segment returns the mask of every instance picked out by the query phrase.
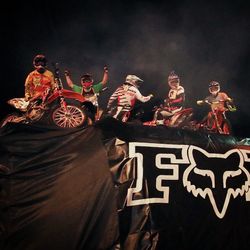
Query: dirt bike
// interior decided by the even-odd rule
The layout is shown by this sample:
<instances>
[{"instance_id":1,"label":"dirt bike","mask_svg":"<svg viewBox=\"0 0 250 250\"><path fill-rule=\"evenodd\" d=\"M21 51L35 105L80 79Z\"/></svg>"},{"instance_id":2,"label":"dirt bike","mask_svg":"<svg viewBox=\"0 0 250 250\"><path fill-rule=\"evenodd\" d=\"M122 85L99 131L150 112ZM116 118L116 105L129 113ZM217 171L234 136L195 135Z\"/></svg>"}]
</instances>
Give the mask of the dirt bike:
<instances>
[{"instance_id":1,"label":"dirt bike","mask_svg":"<svg viewBox=\"0 0 250 250\"><path fill-rule=\"evenodd\" d=\"M65 128L73 128L82 126L90 123L88 115L84 107L85 100L83 96L79 94L69 90L64 89L60 89L48 94L48 96L40 98L41 96L31 101L25 101L24 98L14 98L9 100L8 103L9 104L17 109L18 111L14 113L9 115L1 122L1 128L9 122L16 123L23 123L28 124L40 121L44 122L48 124L53 124L58 127ZM44 101L40 100L44 98ZM47 90L43 91L46 92Z\"/></svg>"},{"instance_id":2,"label":"dirt bike","mask_svg":"<svg viewBox=\"0 0 250 250\"><path fill-rule=\"evenodd\" d=\"M1 127L5 126L8 122L17 123L23 123L28 124L32 123L37 122L45 123L51 125L55 125L60 128L74 128L88 125L92 124L97 117L97 110L91 102L85 98L80 94L70 90L64 89L61 80L59 76L59 71L57 67L55 70L55 80L57 87L53 92L47 87L40 87L42 86L36 88L36 94L31 100L27 101L23 98L16 98L10 99L7 103L14 107L18 111L5 117L0 125Z\"/></svg>"},{"instance_id":3,"label":"dirt bike","mask_svg":"<svg viewBox=\"0 0 250 250\"><path fill-rule=\"evenodd\" d=\"M176 127L184 129L185 128L189 127L189 123L193 115L193 109L191 108L185 108L174 113L170 116L166 118L164 118L160 120L154 119L151 121L147 121L142 124L148 126L153 126L162 125L168 127ZM154 108L154 112L157 112L163 109L162 105L161 107L156 107Z\"/></svg>"},{"instance_id":4,"label":"dirt bike","mask_svg":"<svg viewBox=\"0 0 250 250\"><path fill-rule=\"evenodd\" d=\"M236 111L236 107L233 103L225 102L225 107L221 108L218 108L218 106L219 102L210 102L207 100L201 100L196 102L198 105L207 104L210 106L210 110L206 117L200 122L196 124L196 129L199 130L203 130L207 132L212 133L226 134L228 135L232 133L231 125L229 121L226 116L226 112L231 111L229 112L233 112Z\"/></svg>"}]
</instances>

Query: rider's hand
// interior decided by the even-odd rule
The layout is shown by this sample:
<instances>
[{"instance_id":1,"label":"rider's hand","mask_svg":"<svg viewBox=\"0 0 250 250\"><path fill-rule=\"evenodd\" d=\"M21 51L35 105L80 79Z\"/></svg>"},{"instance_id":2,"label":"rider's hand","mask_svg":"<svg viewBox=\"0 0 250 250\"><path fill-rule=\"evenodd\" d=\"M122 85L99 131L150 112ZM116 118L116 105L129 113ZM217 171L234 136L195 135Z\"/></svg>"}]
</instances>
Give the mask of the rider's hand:
<instances>
[{"instance_id":1,"label":"rider's hand","mask_svg":"<svg viewBox=\"0 0 250 250\"><path fill-rule=\"evenodd\" d=\"M237 110L236 106L228 104L227 103L227 107L229 111L233 112Z\"/></svg>"},{"instance_id":2,"label":"rider's hand","mask_svg":"<svg viewBox=\"0 0 250 250\"><path fill-rule=\"evenodd\" d=\"M150 99L154 97L154 96L155 95L151 94L149 95Z\"/></svg>"},{"instance_id":3,"label":"rider's hand","mask_svg":"<svg viewBox=\"0 0 250 250\"><path fill-rule=\"evenodd\" d=\"M205 102L202 100L198 100L197 103L197 105L201 105Z\"/></svg>"},{"instance_id":4,"label":"rider's hand","mask_svg":"<svg viewBox=\"0 0 250 250\"><path fill-rule=\"evenodd\" d=\"M170 99L164 99L164 104L165 106L169 106L171 103Z\"/></svg>"},{"instance_id":5,"label":"rider's hand","mask_svg":"<svg viewBox=\"0 0 250 250\"><path fill-rule=\"evenodd\" d=\"M70 74L69 70L66 69L64 72L65 76L70 76Z\"/></svg>"},{"instance_id":6,"label":"rider's hand","mask_svg":"<svg viewBox=\"0 0 250 250\"><path fill-rule=\"evenodd\" d=\"M106 66L104 66L104 72L108 73L108 67Z\"/></svg>"}]
</instances>

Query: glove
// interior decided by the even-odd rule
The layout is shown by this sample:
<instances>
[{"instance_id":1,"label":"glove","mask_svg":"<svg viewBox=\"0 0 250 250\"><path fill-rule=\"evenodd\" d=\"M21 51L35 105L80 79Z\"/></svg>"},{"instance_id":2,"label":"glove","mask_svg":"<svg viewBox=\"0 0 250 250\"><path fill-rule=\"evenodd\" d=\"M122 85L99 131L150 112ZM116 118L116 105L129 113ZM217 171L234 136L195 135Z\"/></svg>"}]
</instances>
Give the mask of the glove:
<instances>
[{"instance_id":1,"label":"glove","mask_svg":"<svg viewBox=\"0 0 250 250\"><path fill-rule=\"evenodd\" d=\"M199 100L195 103L197 103L197 105L201 105L205 102L203 100Z\"/></svg>"},{"instance_id":2,"label":"glove","mask_svg":"<svg viewBox=\"0 0 250 250\"><path fill-rule=\"evenodd\" d=\"M108 67L106 66L104 66L104 72L108 73Z\"/></svg>"},{"instance_id":3,"label":"glove","mask_svg":"<svg viewBox=\"0 0 250 250\"><path fill-rule=\"evenodd\" d=\"M65 76L70 76L70 74L69 70L66 69L64 72Z\"/></svg>"},{"instance_id":4,"label":"glove","mask_svg":"<svg viewBox=\"0 0 250 250\"><path fill-rule=\"evenodd\" d=\"M229 111L233 112L237 110L237 109L235 105L228 104L226 105Z\"/></svg>"},{"instance_id":5,"label":"glove","mask_svg":"<svg viewBox=\"0 0 250 250\"><path fill-rule=\"evenodd\" d=\"M171 104L171 100L169 99L164 99L164 104L165 106L169 106Z\"/></svg>"}]
</instances>

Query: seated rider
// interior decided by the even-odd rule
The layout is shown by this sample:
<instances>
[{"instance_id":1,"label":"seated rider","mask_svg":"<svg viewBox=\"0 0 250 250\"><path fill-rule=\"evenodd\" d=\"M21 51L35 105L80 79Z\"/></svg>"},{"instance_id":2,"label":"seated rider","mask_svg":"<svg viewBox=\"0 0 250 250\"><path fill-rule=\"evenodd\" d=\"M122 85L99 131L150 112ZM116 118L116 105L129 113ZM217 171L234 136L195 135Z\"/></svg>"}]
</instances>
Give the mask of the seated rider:
<instances>
[{"instance_id":1,"label":"seated rider","mask_svg":"<svg viewBox=\"0 0 250 250\"><path fill-rule=\"evenodd\" d=\"M31 72L28 75L25 81L25 100L27 101L31 101L39 97L41 97L45 98L45 96L43 92L46 91L48 92L50 90L54 91L56 87L54 76L52 72L47 69L47 60L45 56L41 54L39 54L34 57L33 61L33 65L35 69Z\"/></svg>"},{"instance_id":2,"label":"seated rider","mask_svg":"<svg viewBox=\"0 0 250 250\"><path fill-rule=\"evenodd\" d=\"M112 104L117 100L116 104L115 105L115 112L112 116L117 119L121 121L125 122L128 120L130 113L133 109L137 100L138 100L144 103L145 102L149 101L153 96L152 94L145 96L142 95L139 90L139 84L143 82L144 81L135 75L127 75L127 76L124 83L119 87L114 92L109 99L107 106L107 108L112 114L111 108Z\"/></svg>"},{"instance_id":3,"label":"seated rider","mask_svg":"<svg viewBox=\"0 0 250 250\"><path fill-rule=\"evenodd\" d=\"M91 74L86 73L82 75L80 80L81 84L81 86L74 84L72 80L71 79L70 74L68 70L65 70L65 75L66 81L69 87L73 89L76 92L82 94L87 101L91 102L94 106L95 111L93 112L97 114L98 117L98 97L99 94L104 88L107 83L108 79L108 68L104 66L104 71L103 78L100 83L94 84L94 80Z\"/></svg>"},{"instance_id":4,"label":"seated rider","mask_svg":"<svg viewBox=\"0 0 250 250\"><path fill-rule=\"evenodd\" d=\"M211 106L212 111L209 112L207 116L203 119L203 122L208 121L209 125L209 123L211 128L214 118L213 111L216 112L224 113L227 110L234 111L237 109L236 108L233 103L233 100L224 92L220 92L220 84L216 81L211 81L209 84L209 89L210 95L208 96L203 100L198 100L197 103L199 105L206 103L210 104Z\"/></svg>"},{"instance_id":5,"label":"seated rider","mask_svg":"<svg viewBox=\"0 0 250 250\"><path fill-rule=\"evenodd\" d=\"M182 110L185 99L185 92L184 88L180 85L180 79L178 75L173 71L169 73L168 80L168 84L170 88L167 98L164 101L164 105L157 109L154 115L154 119L153 121L157 124L162 125L164 124L164 120L167 119L177 112L181 111Z\"/></svg>"}]
</instances>

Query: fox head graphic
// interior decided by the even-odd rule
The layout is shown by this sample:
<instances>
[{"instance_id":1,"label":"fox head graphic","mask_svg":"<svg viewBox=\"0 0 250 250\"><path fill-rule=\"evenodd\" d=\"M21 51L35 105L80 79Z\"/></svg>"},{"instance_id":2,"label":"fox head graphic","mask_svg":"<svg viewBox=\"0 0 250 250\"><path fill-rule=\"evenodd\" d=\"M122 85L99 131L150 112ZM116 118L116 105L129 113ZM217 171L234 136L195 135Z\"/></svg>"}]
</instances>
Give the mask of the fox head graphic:
<instances>
[{"instance_id":1,"label":"fox head graphic","mask_svg":"<svg viewBox=\"0 0 250 250\"><path fill-rule=\"evenodd\" d=\"M231 198L235 198L240 195L241 197L249 191L250 183L250 174L244 166L244 159L241 153L238 149L234 149L230 150L224 154L209 153L201 148L194 146L190 146L188 153L190 164L183 174L183 184L186 189L196 197L200 196L204 199L208 198L217 217L221 219L224 217Z\"/></svg>"}]
</instances>

